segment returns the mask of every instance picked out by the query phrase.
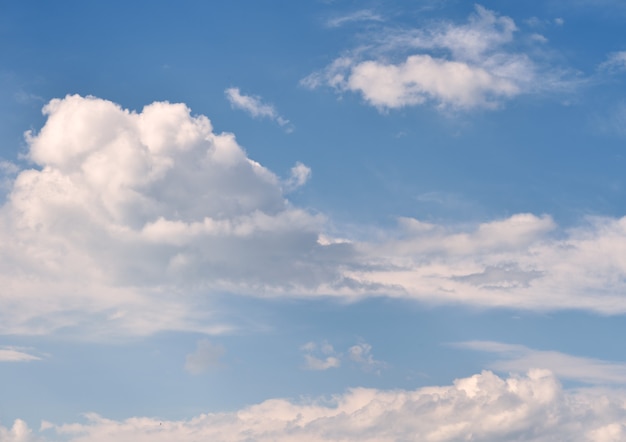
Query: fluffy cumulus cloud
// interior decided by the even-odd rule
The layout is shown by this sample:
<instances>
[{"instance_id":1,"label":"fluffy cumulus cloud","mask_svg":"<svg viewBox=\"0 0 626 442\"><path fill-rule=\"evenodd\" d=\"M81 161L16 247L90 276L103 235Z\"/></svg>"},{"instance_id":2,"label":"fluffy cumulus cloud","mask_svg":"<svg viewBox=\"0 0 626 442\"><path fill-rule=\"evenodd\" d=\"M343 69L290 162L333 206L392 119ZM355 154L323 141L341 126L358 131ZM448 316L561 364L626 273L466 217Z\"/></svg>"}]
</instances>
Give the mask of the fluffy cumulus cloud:
<instances>
[{"instance_id":1,"label":"fluffy cumulus cloud","mask_svg":"<svg viewBox=\"0 0 626 442\"><path fill-rule=\"evenodd\" d=\"M205 116L193 116L184 104L152 103L139 112L128 111L111 102L91 97L70 96L52 101L44 109L47 120L40 132L27 134L32 169L13 171L6 200L0 212L0 334L38 334L56 332L83 338L150 334L165 330L217 333L229 330L232 324L222 323L212 304L216 293L261 296L333 296L353 298L372 295L411 298L425 302L456 303L541 310L575 308L613 314L626 312L626 218L592 218L576 228L561 230L548 215L519 214L473 226L444 226L401 217L397 228L380 232L372 238L351 238L349 232L328 235L326 218L291 205L285 194L306 182L312 171L298 162L284 180L248 157L230 133L216 133Z\"/></svg>"},{"instance_id":2,"label":"fluffy cumulus cloud","mask_svg":"<svg viewBox=\"0 0 626 442\"><path fill-rule=\"evenodd\" d=\"M466 24L440 23L425 28L399 32L386 30L367 47L361 48L336 60L324 70L312 74L303 80L304 85L312 88L326 84L340 91L350 91L360 93L367 103L382 110L429 103L433 103L440 108L457 110L477 108L493 108L499 106L503 101L524 93L532 92L565 83L558 74L549 74L523 52L515 52L511 47L518 29L511 18L499 15L481 6L477 6Z\"/></svg>"},{"instance_id":3,"label":"fluffy cumulus cloud","mask_svg":"<svg viewBox=\"0 0 626 442\"><path fill-rule=\"evenodd\" d=\"M283 194L281 179L246 155L231 133L214 134L210 121L205 116L193 116L184 104L154 103L137 112L128 111L111 102L91 97L70 96L53 100L43 109L48 121L38 133L26 134L33 168L20 171L14 179L0 216L0 333L41 333L81 325L144 335L162 329L195 329L218 332L221 326L207 319L206 297L195 296L218 291L256 293L307 290L340 279L332 263L337 245L322 246L316 242L323 218L291 206ZM303 184L309 172L305 165L297 164L290 180L294 186Z\"/></svg>"},{"instance_id":4,"label":"fluffy cumulus cloud","mask_svg":"<svg viewBox=\"0 0 626 442\"><path fill-rule=\"evenodd\" d=\"M42 434L55 434L50 440L102 442L123 440L144 441L198 440L315 441L335 440L350 441L390 441L407 440L430 441L457 441L462 440L485 441L519 440L540 442L556 440L605 442L623 440L626 435L625 392L595 389L579 390L565 390L548 370L531 370L525 375L511 375L503 379L489 371L456 381L452 385L420 388L415 390L384 390L356 388L331 398L302 402L274 399L230 413L206 414L184 421L163 421L151 418L132 418L121 421L110 420L94 414L88 414L86 422L60 425L44 422Z\"/></svg>"}]
</instances>

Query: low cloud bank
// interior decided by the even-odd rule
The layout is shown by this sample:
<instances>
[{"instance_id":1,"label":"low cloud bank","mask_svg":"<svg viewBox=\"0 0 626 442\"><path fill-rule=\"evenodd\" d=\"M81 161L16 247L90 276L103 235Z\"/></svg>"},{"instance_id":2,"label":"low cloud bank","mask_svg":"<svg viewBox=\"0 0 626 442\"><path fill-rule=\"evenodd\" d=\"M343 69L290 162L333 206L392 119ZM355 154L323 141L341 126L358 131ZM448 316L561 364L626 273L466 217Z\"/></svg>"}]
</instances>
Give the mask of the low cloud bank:
<instances>
[{"instance_id":1,"label":"low cloud bank","mask_svg":"<svg viewBox=\"0 0 626 442\"><path fill-rule=\"evenodd\" d=\"M577 391L564 390L552 373L544 370L531 370L525 376L513 375L503 378L488 371L455 381L452 385L420 388L412 391L357 388L331 398L302 403L283 399L274 399L230 413L205 414L185 421L169 421L143 417L135 417L120 421L110 420L95 414L86 414L86 422L59 425L43 422L39 433L44 441L62 439L74 442L103 442L125 440L142 441L243 440L272 441L395 441L399 440L444 441L472 440L477 441L523 440L536 442L557 440L602 442L623 440L626 436L626 392L593 389ZM10 429L0 428L0 442L31 441L29 431L20 420ZM27 435L17 440L16 434Z\"/></svg>"}]
</instances>

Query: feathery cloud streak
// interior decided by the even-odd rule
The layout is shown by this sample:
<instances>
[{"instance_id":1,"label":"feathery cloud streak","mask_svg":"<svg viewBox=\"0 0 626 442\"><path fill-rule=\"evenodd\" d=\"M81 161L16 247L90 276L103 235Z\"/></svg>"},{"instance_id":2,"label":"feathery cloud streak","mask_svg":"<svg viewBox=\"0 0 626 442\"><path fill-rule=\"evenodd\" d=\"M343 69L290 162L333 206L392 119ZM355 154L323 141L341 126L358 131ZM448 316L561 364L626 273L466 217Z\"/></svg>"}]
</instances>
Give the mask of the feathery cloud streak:
<instances>
[{"instance_id":1,"label":"feathery cloud streak","mask_svg":"<svg viewBox=\"0 0 626 442\"><path fill-rule=\"evenodd\" d=\"M268 118L277 122L280 126L285 127L287 131L292 131L293 127L288 120L284 118L278 113L273 105L264 103L260 97L241 94L239 88L232 87L225 90L226 96L232 107L246 111L253 117Z\"/></svg>"}]
</instances>

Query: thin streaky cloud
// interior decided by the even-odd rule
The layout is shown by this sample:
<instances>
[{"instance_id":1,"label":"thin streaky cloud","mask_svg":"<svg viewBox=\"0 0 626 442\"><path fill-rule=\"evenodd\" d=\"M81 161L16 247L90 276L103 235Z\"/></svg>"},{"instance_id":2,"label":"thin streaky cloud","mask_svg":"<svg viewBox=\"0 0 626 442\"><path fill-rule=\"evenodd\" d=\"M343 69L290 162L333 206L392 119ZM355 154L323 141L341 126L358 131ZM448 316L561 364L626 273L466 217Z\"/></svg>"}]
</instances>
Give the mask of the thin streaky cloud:
<instances>
[{"instance_id":1,"label":"thin streaky cloud","mask_svg":"<svg viewBox=\"0 0 626 442\"><path fill-rule=\"evenodd\" d=\"M498 358L487 366L496 371L523 373L536 368L551 370L558 378L593 384L626 384L626 363L620 363L585 357L575 356L556 351L537 350L521 345L515 345L492 341L469 341L453 344L457 347L494 354Z\"/></svg>"},{"instance_id":2,"label":"thin streaky cloud","mask_svg":"<svg viewBox=\"0 0 626 442\"><path fill-rule=\"evenodd\" d=\"M17 347L0 347L0 362L27 362L32 361L41 360L41 357L28 353L26 349L21 348Z\"/></svg>"},{"instance_id":3,"label":"thin streaky cloud","mask_svg":"<svg viewBox=\"0 0 626 442\"><path fill-rule=\"evenodd\" d=\"M373 12L372 10L366 9L353 12L349 14L344 15L331 18L326 21L326 26L330 28L337 28L345 25L350 23L359 22L383 22L384 20L382 16Z\"/></svg>"},{"instance_id":4,"label":"thin streaky cloud","mask_svg":"<svg viewBox=\"0 0 626 442\"><path fill-rule=\"evenodd\" d=\"M255 118L268 118L273 120L288 131L293 131L293 126L290 122L279 114L273 105L265 103L263 101L260 97L242 94L239 88L233 87L225 90L225 95L233 108L242 110L248 113Z\"/></svg>"}]
</instances>

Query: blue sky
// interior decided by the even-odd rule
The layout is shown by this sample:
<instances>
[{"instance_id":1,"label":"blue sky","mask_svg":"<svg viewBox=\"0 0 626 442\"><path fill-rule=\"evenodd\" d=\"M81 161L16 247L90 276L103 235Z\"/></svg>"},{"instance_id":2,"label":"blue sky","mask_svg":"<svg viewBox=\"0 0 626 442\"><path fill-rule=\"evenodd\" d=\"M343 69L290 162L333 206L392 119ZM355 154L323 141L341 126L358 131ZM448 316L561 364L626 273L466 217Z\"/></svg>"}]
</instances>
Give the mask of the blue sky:
<instances>
[{"instance_id":1,"label":"blue sky","mask_svg":"<svg viewBox=\"0 0 626 442\"><path fill-rule=\"evenodd\" d=\"M461 2L452 0L241 2L40 3L4 2L0 14L0 441L221 440L623 440L626 436L626 363L621 336L626 332L626 220L625 216L626 48L623 42L626 7L614 0Z\"/></svg>"}]
</instances>

